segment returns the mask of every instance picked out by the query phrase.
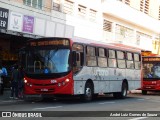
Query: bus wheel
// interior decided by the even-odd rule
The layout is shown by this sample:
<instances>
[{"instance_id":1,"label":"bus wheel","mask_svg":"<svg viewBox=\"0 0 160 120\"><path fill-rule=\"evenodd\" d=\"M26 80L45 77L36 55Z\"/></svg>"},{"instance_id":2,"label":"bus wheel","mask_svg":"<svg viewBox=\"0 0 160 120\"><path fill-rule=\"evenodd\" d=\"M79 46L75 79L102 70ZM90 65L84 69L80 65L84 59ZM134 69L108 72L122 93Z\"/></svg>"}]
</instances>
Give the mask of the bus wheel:
<instances>
[{"instance_id":1,"label":"bus wheel","mask_svg":"<svg viewBox=\"0 0 160 120\"><path fill-rule=\"evenodd\" d=\"M82 100L86 102L88 102L92 100L93 96L93 89L92 84L88 83L85 85L85 89L83 97L82 95Z\"/></svg>"},{"instance_id":2,"label":"bus wheel","mask_svg":"<svg viewBox=\"0 0 160 120\"><path fill-rule=\"evenodd\" d=\"M114 94L112 95L116 98L118 98L123 99L127 97L127 93L128 87L126 82L123 82L121 92L112 93Z\"/></svg>"},{"instance_id":3,"label":"bus wheel","mask_svg":"<svg viewBox=\"0 0 160 120\"><path fill-rule=\"evenodd\" d=\"M145 95L147 95L147 91L146 90L142 90L142 94Z\"/></svg>"}]
</instances>

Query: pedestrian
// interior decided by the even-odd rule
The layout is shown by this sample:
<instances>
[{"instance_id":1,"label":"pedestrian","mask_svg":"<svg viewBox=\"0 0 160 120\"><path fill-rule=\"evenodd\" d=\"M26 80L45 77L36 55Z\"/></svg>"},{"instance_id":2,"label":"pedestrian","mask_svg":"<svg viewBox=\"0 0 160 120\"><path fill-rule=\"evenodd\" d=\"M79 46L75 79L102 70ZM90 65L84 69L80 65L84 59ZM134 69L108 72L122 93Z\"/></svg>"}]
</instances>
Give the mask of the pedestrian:
<instances>
[{"instance_id":1,"label":"pedestrian","mask_svg":"<svg viewBox=\"0 0 160 120\"><path fill-rule=\"evenodd\" d=\"M18 65L15 65L13 72L12 70L11 79L11 94L10 98L13 98L18 99L18 86L19 76Z\"/></svg>"},{"instance_id":2,"label":"pedestrian","mask_svg":"<svg viewBox=\"0 0 160 120\"><path fill-rule=\"evenodd\" d=\"M0 94L3 94L3 89L4 91L3 87L3 83L2 76L3 72L1 68L0 69Z\"/></svg>"},{"instance_id":3,"label":"pedestrian","mask_svg":"<svg viewBox=\"0 0 160 120\"><path fill-rule=\"evenodd\" d=\"M8 74L7 71L6 66L5 68L2 64L0 67L2 71L1 78L2 83L1 86L2 87L1 94L3 94L4 90L4 81L5 81Z\"/></svg>"},{"instance_id":4,"label":"pedestrian","mask_svg":"<svg viewBox=\"0 0 160 120\"><path fill-rule=\"evenodd\" d=\"M18 72L18 80L19 78L18 83L18 96L19 98L23 98L23 94L24 80L24 71L22 66L20 66Z\"/></svg>"}]
</instances>

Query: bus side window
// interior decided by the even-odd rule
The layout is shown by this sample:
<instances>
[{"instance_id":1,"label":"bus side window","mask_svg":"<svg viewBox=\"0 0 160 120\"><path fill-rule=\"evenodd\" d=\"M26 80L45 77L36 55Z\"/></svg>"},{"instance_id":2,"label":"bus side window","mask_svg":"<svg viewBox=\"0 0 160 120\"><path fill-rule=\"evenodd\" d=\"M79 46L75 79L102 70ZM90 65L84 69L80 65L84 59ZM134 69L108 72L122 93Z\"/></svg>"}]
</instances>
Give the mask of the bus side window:
<instances>
[{"instance_id":1,"label":"bus side window","mask_svg":"<svg viewBox=\"0 0 160 120\"><path fill-rule=\"evenodd\" d=\"M108 66L107 63L107 59L106 55L105 50L104 48L98 48L98 58L97 56L98 60L98 66L101 67L107 67Z\"/></svg>"},{"instance_id":2,"label":"bus side window","mask_svg":"<svg viewBox=\"0 0 160 120\"><path fill-rule=\"evenodd\" d=\"M117 67L117 62L116 57L115 50L109 50L108 66L111 67Z\"/></svg>"},{"instance_id":3,"label":"bus side window","mask_svg":"<svg viewBox=\"0 0 160 120\"><path fill-rule=\"evenodd\" d=\"M123 51L115 51L117 52L116 56L117 54L117 59L118 67L121 68L126 68L125 54L125 52Z\"/></svg>"},{"instance_id":4,"label":"bus side window","mask_svg":"<svg viewBox=\"0 0 160 120\"><path fill-rule=\"evenodd\" d=\"M96 48L91 46L87 46L86 49L86 65L89 66L95 66L93 67L97 66L97 62L96 53Z\"/></svg>"},{"instance_id":5,"label":"bus side window","mask_svg":"<svg viewBox=\"0 0 160 120\"><path fill-rule=\"evenodd\" d=\"M135 69L140 69L141 68L141 64L140 59L141 61L140 56L141 55L134 53L134 61Z\"/></svg>"},{"instance_id":6,"label":"bus side window","mask_svg":"<svg viewBox=\"0 0 160 120\"><path fill-rule=\"evenodd\" d=\"M126 60L127 63L127 68L130 69L134 69L133 54L134 53L127 52L127 57L126 55L127 61Z\"/></svg>"}]
</instances>

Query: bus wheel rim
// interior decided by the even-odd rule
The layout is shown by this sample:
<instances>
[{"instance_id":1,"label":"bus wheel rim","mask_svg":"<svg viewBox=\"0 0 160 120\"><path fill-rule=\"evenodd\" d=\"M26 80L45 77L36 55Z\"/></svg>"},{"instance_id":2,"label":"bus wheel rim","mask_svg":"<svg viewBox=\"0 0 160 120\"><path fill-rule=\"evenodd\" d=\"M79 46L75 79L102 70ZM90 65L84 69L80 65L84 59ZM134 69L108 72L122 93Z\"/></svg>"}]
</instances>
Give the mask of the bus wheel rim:
<instances>
[{"instance_id":1,"label":"bus wheel rim","mask_svg":"<svg viewBox=\"0 0 160 120\"><path fill-rule=\"evenodd\" d=\"M127 92L127 89L125 87L123 90L123 96L126 96Z\"/></svg>"},{"instance_id":2,"label":"bus wheel rim","mask_svg":"<svg viewBox=\"0 0 160 120\"><path fill-rule=\"evenodd\" d=\"M92 95L91 90L90 88L86 88L86 95L87 97L91 97L91 93Z\"/></svg>"}]
</instances>

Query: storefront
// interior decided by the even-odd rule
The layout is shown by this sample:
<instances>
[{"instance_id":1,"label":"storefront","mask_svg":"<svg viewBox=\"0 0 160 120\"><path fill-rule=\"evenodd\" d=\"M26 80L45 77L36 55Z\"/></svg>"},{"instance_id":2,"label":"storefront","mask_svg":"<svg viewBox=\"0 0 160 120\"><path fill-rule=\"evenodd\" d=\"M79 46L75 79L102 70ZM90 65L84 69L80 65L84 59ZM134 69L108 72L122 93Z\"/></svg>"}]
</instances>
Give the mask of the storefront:
<instances>
[{"instance_id":1,"label":"storefront","mask_svg":"<svg viewBox=\"0 0 160 120\"><path fill-rule=\"evenodd\" d=\"M27 40L35 37L34 35L30 35L26 32L33 32L30 30L33 30L33 23L30 27L30 22L27 21L23 19L21 14L16 14L13 12L9 11L9 9L1 8L0 9L0 64L1 64L6 67L8 72L8 76L5 78L4 82L4 86L6 87L10 87L10 83L11 71L12 66L18 62L18 53L19 49L23 47ZM22 24L23 26L23 32L22 29ZM31 20L32 20L32 18L28 19Z\"/></svg>"}]
</instances>

